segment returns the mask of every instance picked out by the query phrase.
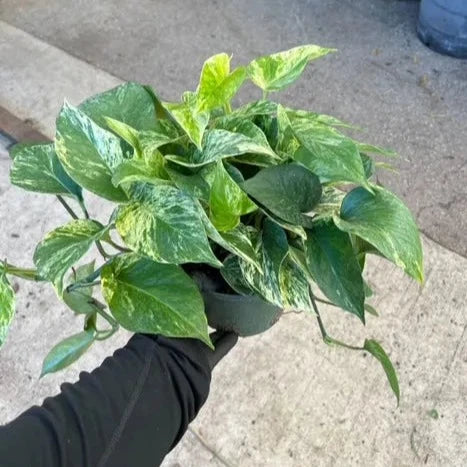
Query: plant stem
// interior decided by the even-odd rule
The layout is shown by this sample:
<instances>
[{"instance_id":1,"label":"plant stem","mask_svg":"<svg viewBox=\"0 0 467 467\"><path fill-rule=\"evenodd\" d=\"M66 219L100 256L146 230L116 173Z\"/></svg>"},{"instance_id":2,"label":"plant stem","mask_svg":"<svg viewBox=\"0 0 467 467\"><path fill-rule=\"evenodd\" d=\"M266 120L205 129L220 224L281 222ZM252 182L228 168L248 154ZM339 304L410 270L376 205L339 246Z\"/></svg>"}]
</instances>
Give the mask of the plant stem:
<instances>
[{"instance_id":1,"label":"plant stem","mask_svg":"<svg viewBox=\"0 0 467 467\"><path fill-rule=\"evenodd\" d=\"M230 102L227 103L223 105L225 114L229 114L232 113L232 110Z\"/></svg>"},{"instance_id":2,"label":"plant stem","mask_svg":"<svg viewBox=\"0 0 467 467\"><path fill-rule=\"evenodd\" d=\"M37 281L43 281L44 279L40 277L36 269L21 268L11 265L4 261L3 264L5 273L11 275L24 279L28 280Z\"/></svg>"},{"instance_id":3,"label":"plant stem","mask_svg":"<svg viewBox=\"0 0 467 467\"><path fill-rule=\"evenodd\" d=\"M315 297L314 296L315 301L328 305L333 306L339 308L340 308L339 306L329 301L325 300Z\"/></svg>"},{"instance_id":4,"label":"plant stem","mask_svg":"<svg viewBox=\"0 0 467 467\"><path fill-rule=\"evenodd\" d=\"M263 89L262 95L262 99L265 100L268 98L268 91L264 90Z\"/></svg>"},{"instance_id":5,"label":"plant stem","mask_svg":"<svg viewBox=\"0 0 467 467\"><path fill-rule=\"evenodd\" d=\"M59 201L67 211L73 219L78 219L78 217L71 207L70 206L61 195L56 195L56 196Z\"/></svg>"},{"instance_id":6,"label":"plant stem","mask_svg":"<svg viewBox=\"0 0 467 467\"><path fill-rule=\"evenodd\" d=\"M102 284L100 280L96 280L98 281L90 282L76 282L72 284L69 285L66 289L67 292L69 293L77 289L82 288L91 287Z\"/></svg>"},{"instance_id":7,"label":"plant stem","mask_svg":"<svg viewBox=\"0 0 467 467\"><path fill-rule=\"evenodd\" d=\"M130 252L133 251L129 249L119 245L112 240L110 239L105 240L105 241L116 249L122 252Z\"/></svg>"},{"instance_id":8,"label":"plant stem","mask_svg":"<svg viewBox=\"0 0 467 467\"><path fill-rule=\"evenodd\" d=\"M84 201L79 201L79 204L81 208L86 219L89 219L90 217L88 212L84 203Z\"/></svg>"}]
</instances>

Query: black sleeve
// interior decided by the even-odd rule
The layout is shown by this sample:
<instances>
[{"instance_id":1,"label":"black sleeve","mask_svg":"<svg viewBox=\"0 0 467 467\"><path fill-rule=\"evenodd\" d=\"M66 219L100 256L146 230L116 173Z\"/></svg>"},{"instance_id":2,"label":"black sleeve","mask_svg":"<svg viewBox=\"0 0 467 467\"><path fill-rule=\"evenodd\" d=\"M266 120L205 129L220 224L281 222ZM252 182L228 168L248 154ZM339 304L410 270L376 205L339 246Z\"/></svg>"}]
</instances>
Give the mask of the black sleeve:
<instances>
[{"instance_id":1,"label":"black sleeve","mask_svg":"<svg viewBox=\"0 0 467 467\"><path fill-rule=\"evenodd\" d=\"M126 346L104 361L102 365L91 373L81 373L79 381L74 384L62 384L60 395L46 399L41 407L32 407L10 423L0 428L0 463L1 467L110 466L114 467L123 466L153 467L160 464L165 456L177 443L207 398L211 374L205 352L193 351L202 343L189 339L173 339L134 335Z\"/></svg>"}]
</instances>

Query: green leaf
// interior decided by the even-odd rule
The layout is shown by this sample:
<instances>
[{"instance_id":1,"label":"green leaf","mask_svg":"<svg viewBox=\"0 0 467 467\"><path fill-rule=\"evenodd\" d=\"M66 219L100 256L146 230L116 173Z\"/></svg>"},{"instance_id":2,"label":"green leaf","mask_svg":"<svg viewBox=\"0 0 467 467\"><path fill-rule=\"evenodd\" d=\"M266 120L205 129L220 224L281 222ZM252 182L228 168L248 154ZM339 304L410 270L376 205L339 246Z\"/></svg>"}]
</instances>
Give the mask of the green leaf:
<instances>
[{"instance_id":1,"label":"green leaf","mask_svg":"<svg viewBox=\"0 0 467 467\"><path fill-rule=\"evenodd\" d=\"M107 124L106 117L119 121L137 130L149 130L155 127L156 121L156 114L153 99L144 86L140 85L136 83L128 82L92 97L80 104L79 109L87 115L95 122L103 128L110 128Z\"/></svg>"},{"instance_id":2,"label":"green leaf","mask_svg":"<svg viewBox=\"0 0 467 467\"><path fill-rule=\"evenodd\" d=\"M220 271L222 276L227 283L233 290L239 294L244 295L258 295L245 280L243 274L239 261L239 257L233 255L229 255L225 260L222 267Z\"/></svg>"},{"instance_id":3,"label":"green leaf","mask_svg":"<svg viewBox=\"0 0 467 467\"><path fill-rule=\"evenodd\" d=\"M252 244L251 237L258 232L252 227L248 227L241 224L234 229L220 234L209 219L201 204L197 201L200 216L204 225L208 237L228 251L248 262L249 262L261 272L261 266L258 260L256 252Z\"/></svg>"},{"instance_id":4,"label":"green leaf","mask_svg":"<svg viewBox=\"0 0 467 467\"><path fill-rule=\"evenodd\" d=\"M248 73L251 80L258 86L265 91L278 91L283 89L293 83L301 74L309 61L311 61L335 51L335 49L323 48L316 45L306 45L293 48L289 50L261 57L251 62L248 67Z\"/></svg>"},{"instance_id":5,"label":"green leaf","mask_svg":"<svg viewBox=\"0 0 467 467\"><path fill-rule=\"evenodd\" d=\"M240 216L251 212L257 209L256 205L251 201L245 193L231 177L226 170L221 160L213 165L213 170L209 203L211 220L216 228L220 231L225 232L233 229L240 223Z\"/></svg>"},{"instance_id":6,"label":"green leaf","mask_svg":"<svg viewBox=\"0 0 467 467\"><path fill-rule=\"evenodd\" d=\"M253 139L245 135L224 130L214 129L207 133L204 143L202 151L195 151L190 158L170 155L165 157L169 160L188 167L198 167L222 159L248 153L253 153L270 155L274 156L274 153L268 144L260 144Z\"/></svg>"},{"instance_id":7,"label":"green leaf","mask_svg":"<svg viewBox=\"0 0 467 467\"><path fill-rule=\"evenodd\" d=\"M302 226L288 223L275 215L264 207L260 206L260 210L272 221L284 229L289 231L301 238L306 240L306 234L305 230Z\"/></svg>"},{"instance_id":8,"label":"green leaf","mask_svg":"<svg viewBox=\"0 0 467 467\"><path fill-rule=\"evenodd\" d=\"M362 161L358 150L354 142L349 138L341 134L334 129L328 126L314 123L307 119L301 118L295 118L290 121L291 127L296 137L301 145L293 154L293 158L308 168L313 172L320 177L321 182L351 182L359 184L363 186L368 186Z\"/></svg>"},{"instance_id":9,"label":"green leaf","mask_svg":"<svg viewBox=\"0 0 467 467\"><path fill-rule=\"evenodd\" d=\"M109 226L105 227L101 224L92 220L73 220L67 224L56 229L48 233L45 237L37 246L34 255L34 262L40 275L41 276L54 283L60 296L63 288L63 277L67 270L81 258L90 248L94 241L98 240L107 233Z\"/></svg>"},{"instance_id":10,"label":"green leaf","mask_svg":"<svg viewBox=\"0 0 467 467\"><path fill-rule=\"evenodd\" d=\"M367 179L371 177L375 172L375 164L372 158L363 153L359 153L363 164L365 175Z\"/></svg>"},{"instance_id":11,"label":"green leaf","mask_svg":"<svg viewBox=\"0 0 467 467\"><path fill-rule=\"evenodd\" d=\"M354 252L349 235L341 231L331 223L322 223L317 225L312 229L307 231L308 236L306 243L307 264L314 279L324 294L334 303L344 309L358 316L364 323L364 292L360 266Z\"/></svg>"},{"instance_id":12,"label":"green leaf","mask_svg":"<svg viewBox=\"0 0 467 467\"><path fill-rule=\"evenodd\" d=\"M146 258L139 257L135 254L127 254L118 257L112 262L104 267L101 274L103 294L115 319L125 328L133 332L161 334L168 337L198 338L212 348L208 333L207 321L204 312L204 304L198 288L191 278L178 266L158 263Z\"/></svg>"},{"instance_id":13,"label":"green leaf","mask_svg":"<svg viewBox=\"0 0 467 467\"><path fill-rule=\"evenodd\" d=\"M64 288L62 298L66 305L77 314L91 314L95 312L95 306L89 302L92 297L92 286L87 287L81 287L68 292L66 287ZM94 272L95 264L95 259L89 263L80 266L70 274L66 286L70 285L76 282L79 282L85 279Z\"/></svg>"},{"instance_id":14,"label":"green leaf","mask_svg":"<svg viewBox=\"0 0 467 467\"><path fill-rule=\"evenodd\" d=\"M365 303L364 308L366 312L374 316L378 317L379 315L375 308L369 304Z\"/></svg>"},{"instance_id":15,"label":"green leaf","mask_svg":"<svg viewBox=\"0 0 467 467\"><path fill-rule=\"evenodd\" d=\"M26 190L37 192L72 196L78 200L82 200L82 192L80 186L75 183L66 173L55 152L53 143L49 144L17 144L12 148L11 153L13 160L10 172L10 179L11 183Z\"/></svg>"},{"instance_id":16,"label":"green leaf","mask_svg":"<svg viewBox=\"0 0 467 467\"><path fill-rule=\"evenodd\" d=\"M104 117L107 127L114 133L134 148L135 156L140 157L142 153L141 146L139 140L139 134L137 130L127 124L111 118L109 117Z\"/></svg>"},{"instance_id":17,"label":"green leaf","mask_svg":"<svg viewBox=\"0 0 467 467\"><path fill-rule=\"evenodd\" d=\"M9 327L13 319L15 312L15 294L13 289L7 279L4 271L0 269L0 347L2 346L6 339Z\"/></svg>"},{"instance_id":18,"label":"green leaf","mask_svg":"<svg viewBox=\"0 0 467 467\"><path fill-rule=\"evenodd\" d=\"M170 181L164 179L163 157L161 154L159 160L154 160L154 163L148 164L145 160L137 159L133 159L125 161L116 168L112 177L112 183L116 186L136 182L145 182L153 184L170 184Z\"/></svg>"},{"instance_id":19,"label":"green leaf","mask_svg":"<svg viewBox=\"0 0 467 467\"><path fill-rule=\"evenodd\" d=\"M279 217L292 224L311 226L311 218L304 214L311 211L321 198L322 190L320 182L317 176L304 167L297 164L286 164L263 169L256 175L243 183L242 187L246 192L258 202Z\"/></svg>"},{"instance_id":20,"label":"green leaf","mask_svg":"<svg viewBox=\"0 0 467 467\"><path fill-rule=\"evenodd\" d=\"M126 200L126 195L121 189L113 186L111 179L113 170L124 160L118 137L98 126L80 110L65 102L57 119L57 129L55 143L56 152L67 173L79 184L90 191L109 200L118 202Z\"/></svg>"},{"instance_id":21,"label":"green leaf","mask_svg":"<svg viewBox=\"0 0 467 467\"><path fill-rule=\"evenodd\" d=\"M256 247L261 267L262 273L250 263L240 260L240 267L246 281L258 294L271 303L279 306L283 306L283 301L280 286L280 271L282 263L287 255L288 251L287 237L283 229L275 223L267 219L263 223L263 229L261 237L257 241Z\"/></svg>"},{"instance_id":22,"label":"green leaf","mask_svg":"<svg viewBox=\"0 0 467 467\"><path fill-rule=\"evenodd\" d=\"M63 340L53 347L44 360L42 367L41 376L61 370L75 362L77 360L87 351L94 341L95 337L95 331L87 330L71 336Z\"/></svg>"},{"instance_id":23,"label":"green leaf","mask_svg":"<svg viewBox=\"0 0 467 467\"><path fill-rule=\"evenodd\" d=\"M314 221L323 220L328 220L339 214L341 205L346 193L334 187L327 186L323 188L323 192L318 204L313 208L314 217Z\"/></svg>"},{"instance_id":24,"label":"green leaf","mask_svg":"<svg viewBox=\"0 0 467 467\"><path fill-rule=\"evenodd\" d=\"M243 66L230 73L230 58L225 52L211 57L204 63L197 92L198 98L198 108L201 110L210 110L222 106L230 101L236 93L242 84L246 76L246 70Z\"/></svg>"},{"instance_id":25,"label":"green leaf","mask_svg":"<svg viewBox=\"0 0 467 467\"><path fill-rule=\"evenodd\" d=\"M190 175L186 175L181 173L177 170L175 170L169 167L166 167L166 170L170 178L175 184L179 189L192 196L196 198L201 199L208 201L210 194L210 186L202 176L200 173Z\"/></svg>"},{"instance_id":26,"label":"green leaf","mask_svg":"<svg viewBox=\"0 0 467 467\"><path fill-rule=\"evenodd\" d=\"M252 118L259 115L275 115L277 112L277 103L272 101L266 100L261 100L249 103L235 110L232 114L232 116L238 116L245 119Z\"/></svg>"},{"instance_id":27,"label":"green leaf","mask_svg":"<svg viewBox=\"0 0 467 467\"><path fill-rule=\"evenodd\" d=\"M162 146L176 141L181 138L181 135L175 124L168 120L159 120L153 130L149 131L142 131L138 133L138 141L144 155L149 155L157 151Z\"/></svg>"},{"instance_id":28,"label":"green leaf","mask_svg":"<svg viewBox=\"0 0 467 467\"><path fill-rule=\"evenodd\" d=\"M395 151L388 149L380 147L365 143L357 142L359 141L354 141L359 151L365 153L370 153L377 154L388 157L395 157L398 155Z\"/></svg>"},{"instance_id":29,"label":"green leaf","mask_svg":"<svg viewBox=\"0 0 467 467\"><path fill-rule=\"evenodd\" d=\"M116 221L116 228L127 245L135 251L145 255L157 261L178 264L190 262L201 263L207 263L219 268L220 263L214 255L210 247L199 212L197 204L192 197L174 187L166 185L135 184L132 195L132 201L120 208Z\"/></svg>"},{"instance_id":30,"label":"green leaf","mask_svg":"<svg viewBox=\"0 0 467 467\"><path fill-rule=\"evenodd\" d=\"M372 186L374 194L370 193L362 188L356 188L347 194L342 204L340 217L334 217L334 221L341 230L357 235L371 244L382 254L401 268L409 275L422 283L423 279L423 255L420 237L416 224L408 208L395 195L380 187Z\"/></svg>"},{"instance_id":31,"label":"green leaf","mask_svg":"<svg viewBox=\"0 0 467 467\"><path fill-rule=\"evenodd\" d=\"M387 377L388 381L393 392L396 397L398 405L400 400L400 390L397 375L393 365L391 361L386 353L382 347L377 341L373 340L365 340L363 348L367 351L379 361L383 367Z\"/></svg>"},{"instance_id":32,"label":"green leaf","mask_svg":"<svg viewBox=\"0 0 467 467\"><path fill-rule=\"evenodd\" d=\"M200 149L203 138L203 135L209 120L209 112L199 111L196 107L196 103L190 102L183 102L181 103L168 103L164 105L169 111L174 120L176 121L188 136L193 143Z\"/></svg>"},{"instance_id":33,"label":"green leaf","mask_svg":"<svg viewBox=\"0 0 467 467\"><path fill-rule=\"evenodd\" d=\"M298 110L286 108L287 113L291 119L297 118L303 118L309 120L313 123L322 124L330 126L342 127L349 128L355 128L354 126L346 123L332 116L303 110Z\"/></svg>"},{"instance_id":34,"label":"green leaf","mask_svg":"<svg viewBox=\"0 0 467 467\"><path fill-rule=\"evenodd\" d=\"M309 288L309 284L306 276L302 269L288 256L282 263L280 271L280 286L282 301L285 307L300 311L310 311L313 309L310 297Z\"/></svg>"}]
</instances>

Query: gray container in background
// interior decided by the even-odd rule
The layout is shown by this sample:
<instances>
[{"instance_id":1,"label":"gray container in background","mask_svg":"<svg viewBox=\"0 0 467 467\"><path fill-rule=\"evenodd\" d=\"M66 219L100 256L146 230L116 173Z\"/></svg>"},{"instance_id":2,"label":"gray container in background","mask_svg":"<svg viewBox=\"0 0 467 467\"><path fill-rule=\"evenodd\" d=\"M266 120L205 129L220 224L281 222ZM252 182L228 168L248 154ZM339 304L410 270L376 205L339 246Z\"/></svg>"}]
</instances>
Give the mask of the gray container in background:
<instances>
[{"instance_id":1,"label":"gray container in background","mask_svg":"<svg viewBox=\"0 0 467 467\"><path fill-rule=\"evenodd\" d=\"M467 0L422 0L421 3L417 30L420 40L430 48L440 53L460 58L467 58Z\"/></svg>"}]
</instances>

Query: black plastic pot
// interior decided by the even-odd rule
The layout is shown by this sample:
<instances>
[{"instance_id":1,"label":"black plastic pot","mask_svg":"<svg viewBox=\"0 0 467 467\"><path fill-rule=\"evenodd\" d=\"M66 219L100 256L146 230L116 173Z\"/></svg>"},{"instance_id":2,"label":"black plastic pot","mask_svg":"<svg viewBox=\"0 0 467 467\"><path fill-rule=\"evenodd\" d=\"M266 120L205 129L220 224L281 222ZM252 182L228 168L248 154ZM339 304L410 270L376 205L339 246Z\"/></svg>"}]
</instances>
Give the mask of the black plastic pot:
<instances>
[{"instance_id":1,"label":"black plastic pot","mask_svg":"<svg viewBox=\"0 0 467 467\"><path fill-rule=\"evenodd\" d=\"M205 304L205 309L209 325L213 328L228 331L233 331L243 337L250 336L264 332L277 322L282 312L281 308L274 306L259 298L246 296L232 295L209 291L202 291Z\"/></svg>"},{"instance_id":2,"label":"black plastic pot","mask_svg":"<svg viewBox=\"0 0 467 467\"><path fill-rule=\"evenodd\" d=\"M440 53L453 56L459 58L467 58L467 0L421 0L417 32L421 41L429 47Z\"/></svg>"}]
</instances>

